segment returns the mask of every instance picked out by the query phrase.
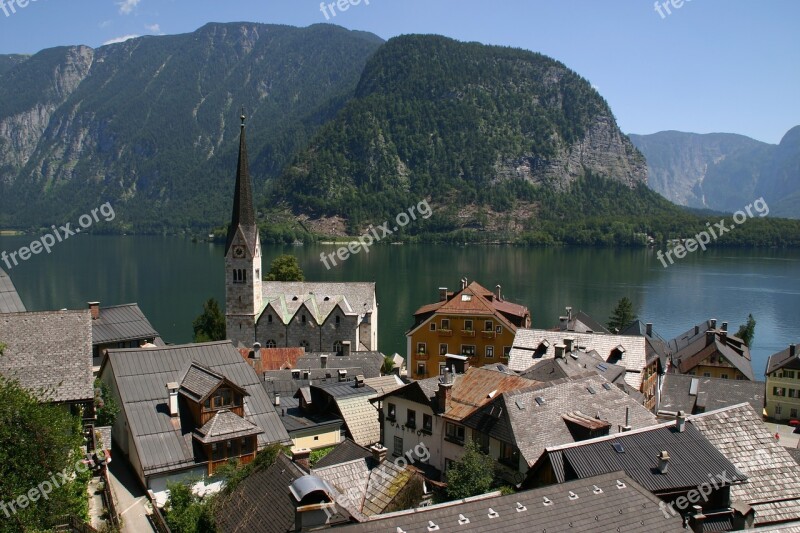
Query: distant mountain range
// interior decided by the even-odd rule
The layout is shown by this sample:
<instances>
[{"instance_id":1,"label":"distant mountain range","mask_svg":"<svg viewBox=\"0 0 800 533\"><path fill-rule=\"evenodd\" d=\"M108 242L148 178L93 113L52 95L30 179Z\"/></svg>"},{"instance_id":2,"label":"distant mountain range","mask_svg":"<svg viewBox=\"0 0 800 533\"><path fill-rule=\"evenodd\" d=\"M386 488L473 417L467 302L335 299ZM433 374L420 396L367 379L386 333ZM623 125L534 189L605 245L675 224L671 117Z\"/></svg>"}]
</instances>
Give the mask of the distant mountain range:
<instances>
[{"instance_id":1,"label":"distant mountain range","mask_svg":"<svg viewBox=\"0 0 800 533\"><path fill-rule=\"evenodd\" d=\"M800 125L786 133L779 145L766 144L744 136L731 134L698 134L667 131L650 135L629 135L632 141L646 157L649 169L649 184L651 188L677 204L691 207L733 212L763 196L770 207L770 215L800 219Z\"/></svg>"}]
</instances>

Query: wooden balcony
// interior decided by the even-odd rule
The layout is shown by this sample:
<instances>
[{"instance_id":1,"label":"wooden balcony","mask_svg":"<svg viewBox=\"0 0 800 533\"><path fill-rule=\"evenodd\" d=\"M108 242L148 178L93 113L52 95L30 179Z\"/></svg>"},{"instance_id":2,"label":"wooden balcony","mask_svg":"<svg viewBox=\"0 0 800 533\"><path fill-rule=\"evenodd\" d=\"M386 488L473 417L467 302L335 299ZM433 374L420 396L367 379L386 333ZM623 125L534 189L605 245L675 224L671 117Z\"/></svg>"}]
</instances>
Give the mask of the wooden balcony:
<instances>
[{"instance_id":1,"label":"wooden balcony","mask_svg":"<svg viewBox=\"0 0 800 533\"><path fill-rule=\"evenodd\" d=\"M439 337L452 337L453 332L451 331L453 330L445 329L439 329L438 331Z\"/></svg>"},{"instance_id":2,"label":"wooden balcony","mask_svg":"<svg viewBox=\"0 0 800 533\"><path fill-rule=\"evenodd\" d=\"M481 331L481 338L487 339L491 339L495 338L496 334L493 330L483 330L485 331Z\"/></svg>"},{"instance_id":3,"label":"wooden balcony","mask_svg":"<svg viewBox=\"0 0 800 533\"><path fill-rule=\"evenodd\" d=\"M462 337L475 337L475 331L473 330L462 330L461 333Z\"/></svg>"},{"instance_id":4,"label":"wooden balcony","mask_svg":"<svg viewBox=\"0 0 800 533\"><path fill-rule=\"evenodd\" d=\"M430 354L426 353L419 353L415 354L414 359L417 361L428 361L430 358Z\"/></svg>"}]
</instances>

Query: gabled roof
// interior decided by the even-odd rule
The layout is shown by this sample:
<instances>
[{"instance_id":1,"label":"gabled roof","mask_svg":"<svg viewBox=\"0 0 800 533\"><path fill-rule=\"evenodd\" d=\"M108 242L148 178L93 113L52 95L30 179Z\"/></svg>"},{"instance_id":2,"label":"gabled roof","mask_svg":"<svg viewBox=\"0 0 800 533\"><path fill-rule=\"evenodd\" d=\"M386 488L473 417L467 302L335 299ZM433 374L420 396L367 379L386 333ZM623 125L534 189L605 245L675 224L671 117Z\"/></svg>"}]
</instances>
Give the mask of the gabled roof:
<instances>
[{"instance_id":1,"label":"gabled roof","mask_svg":"<svg viewBox=\"0 0 800 533\"><path fill-rule=\"evenodd\" d=\"M732 488L732 499L749 503L756 511L756 525L764 525L800 519L800 469L786 449L777 442L762 420L761 414L746 403L691 417L688 421L748 478L748 482Z\"/></svg>"},{"instance_id":2,"label":"gabled roof","mask_svg":"<svg viewBox=\"0 0 800 533\"><path fill-rule=\"evenodd\" d=\"M770 356L767 362L765 374L769 374L783 368L800 370L800 357L795 344L794 353L792 356L792 347L790 346L785 349Z\"/></svg>"},{"instance_id":3,"label":"gabled roof","mask_svg":"<svg viewBox=\"0 0 800 533\"><path fill-rule=\"evenodd\" d=\"M605 362L595 351L587 352L580 350L576 350L562 358L539 359L532 367L522 374L524 378L545 382L563 378L581 376L589 372L599 374L612 383L624 383L626 372L625 367Z\"/></svg>"},{"instance_id":4,"label":"gabled roof","mask_svg":"<svg viewBox=\"0 0 800 533\"><path fill-rule=\"evenodd\" d=\"M3 355L0 359L0 374L18 381L21 386L35 393L42 393L42 398L55 402L93 401L94 393L92 368L91 319L89 309L81 310L35 312L0 314L0 341L6 345Z\"/></svg>"},{"instance_id":5,"label":"gabled roof","mask_svg":"<svg viewBox=\"0 0 800 533\"><path fill-rule=\"evenodd\" d=\"M301 409L299 399L287 395L280 398L280 406L276 406L281 422L289 433L292 436L307 435L307 430L314 429L326 429L331 430L336 427L341 428L344 423L342 419L330 413L305 412ZM293 435L294 431L299 433L297 435Z\"/></svg>"},{"instance_id":6,"label":"gabled roof","mask_svg":"<svg viewBox=\"0 0 800 533\"><path fill-rule=\"evenodd\" d=\"M524 372L540 360L555 357L555 346L563 343L565 338L572 338L577 349L585 351L594 351L605 361L626 367L625 381L638 391L641 387L642 373L647 365L647 354L645 337L591 333L583 333L519 328L517 332L510 352L508 365L513 371ZM621 347L625 350L620 361L612 359Z\"/></svg>"},{"instance_id":7,"label":"gabled roof","mask_svg":"<svg viewBox=\"0 0 800 533\"><path fill-rule=\"evenodd\" d=\"M223 375L217 373L193 361L189 366L180 384L179 393L197 403L202 403L215 391L224 384L231 388L240 394L246 396L248 392L226 379Z\"/></svg>"},{"instance_id":8,"label":"gabled roof","mask_svg":"<svg viewBox=\"0 0 800 533\"><path fill-rule=\"evenodd\" d=\"M546 455L559 483L573 479L584 479L621 469L648 490L656 493L667 493L695 488L709 481L709 476L717 481L718 485L743 482L747 480L747 476L741 472L699 431L693 425L686 423L684 431L678 431L675 421L624 433L588 440L566 445L547 448ZM667 475L661 474L657 468L660 451L667 451L670 457ZM725 479L719 479L717 475L723 475Z\"/></svg>"},{"instance_id":9,"label":"gabled roof","mask_svg":"<svg viewBox=\"0 0 800 533\"><path fill-rule=\"evenodd\" d=\"M749 348L738 338L716 329L713 333L713 338L710 343L705 333L701 336L696 337L679 351L672 354L672 361L680 373L687 373L693 369L715 353L719 353L749 380L756 380L752 367Z\"/></svg>"},{"instance_id":10,"label":"gabled roof","mask_svg":"<svg viewBox=\"0 0 800 533\"><path fill-rule=\"evenodd\" d=\"M305 307L311 316L318 324L322 324L336 307L342 308L344 314L357 315L374 312L376 303L375 282L342 282L338 283L318 282L275 282L263 281L262 286L262 292L265 305L262 313L269 307L274 310L279 319L285 324L289 323L301 307Z\"/></svg>"},{"instance_id":11,"label":"gabled roof","mask_svg":"<svg viewBox=\"0 0 800 533\"><path fill-rule=\"evenodd\" d=\"M572 443L575 439L564 417L577 413L610 424L610 434L618 433L628 422L632 428L652 427L658 423L656 417L639 403L615 386L605 387L609 383L599 375L590 375L579 378L559 380L505 393L476 412L464 421L465 425L499 440L516 446L530 467L540 458L546 447Z\"/></svg>"},{"instance_id":12,"label":"gabled roof","mask_svg":"<svg viewBox=\"0 0 800 533\"><path fill-rule=\"evenodd\" d=\"M622 472L615 472L588 479L502 496L497 493L375 517L368 522L341 526L342 533L386 531L428 532L432 527L442 531L456 531L460 533L479 533L492 532L515 533L541 532L554 533L601 531L684 532L682 516L661 512L660 500Z\"/></svg>"},{"instance_id":13,"label":"gabled roof","mask_svg":"<svg viewBox=\"0 0 800 533\"><path fill-rule=\"evenodd\" d=\"M455 376L449 405L443 416L451 420L458 421L464 420L478 409L488 403L498 395L508 391L529 387L537 382L485 368L470 367L465 374Z\"/></svg>"},{"instance_id":14,"label":"gabled roof","mask_svg":"<svg viewBox=\"0 0 800 533\"><path fill-rule=\"evenodd\" d=\"M588 333L590 332L610 334L606 327L584 312L580 310L577 313L565 316L560 318L559 330L566 331L584 333Z\"/></svg>"},{"instance_id":15,"label":"gabled roof","mask_svg":"<svg viewBox=\"0 0 800 533\"><path fill-rule=\"evenodd\" d=\"M339 464L361 459L365 459L373 457L371 451L357 444L350 439L345 439L326 455L321 459L315 463L314 468L320 469Z\"/></svg>"},{"instance_id":16,"label":"gabled roof","mask_svg":"<svg viewBox=\"0 0 800 533\"><path fill-rule=\"evenodd\" d=\"M5 271L0 268L0 313L16 313L25 312L26 310L12 281Z\"/></svg>"},{"instance_id":17,"label":"gabled roof","mask_svg":"<svg viewBox=\"0 0 800 533\"><path fill-rule=\"evenodd\" d=\"M204 444L208 444L241 437L257 435L264 432L262 429L245 419L226 409L222 409L215 414L204 426L196 431L194 437Z\"/></svg>"},{"instance_id":18,"label":"gabled roof","mask_svg":"<svg viewBox=\"0 0 800 533\"><path fill-rule=\"evenodd\" d=\"M381 376L373 378L367 378L363 381L365 385L375 390L378 395L381 395L392 392L404 386L403 382L397 375L392 374L387 376Z\"/></svg>"},{"instance_id":19,"label":"gabled roof","mask_svg":"<svg viewBox=\"0 0 800 533\"><path fill-rule=\"evenodd\" d=\"M113 379L120 396L121 403L133 440L145 476L187 468L204 461L195 455L192 444L193 424L189 415L182 410L178 422L171 417L167 406L168 398L166 383L181 381L192 363L196 363L225 378L248 393L244 400L244 418L264 431L257 436L259 449L271 443L289 443L290 439L256 373L244 360L229 341L202 343L157 348L110 350L100 372L104 380Z\"/></svg>"},{"instance_id":20,"label":"gabled roof","mask_svg":"<svg viewBox=\"0 0 800 533\"><path fill-rule=\"evenodd\" d=\"M377 395L373 393L372 395L364 395L336 398L336 404L339 411L347 426L348 431L355 442L360 445L365 446L371 445L380 441L380 421L375 407L369 401Z\"/></svg>"},{"instance_id":21,"label":"gabled roof","mask_svg":"<svg viewBox=\"0 0 800 533\"><path fill-rule=\"evenodd\" d=\"M159 337L159 333L155 330L137 304L133 303L124 305L105 307L100 307L98 319L92 319L92 345L97 345L128 340L154 339Z\"/></svg>"},{"instance_id":22,"label":"gabled roof","mask_svg":"<svg viewBox=\"0 0 800 533\"><path fill-rule=\"evenodd\" d=\"M324 355L327 369L334 370L333 375L336 376L335 370L342 369L348 369L348 375L353 374L349 370L360 369L354 375L361 374L368 378L380 377L385 356L380 352L375 351L365 352L360 352L353 351L349 356L339 355L335 352L310 352L298 358L294 368L303 370L312 369L321 369Z\"/></svg>"},{"instance_id":23,"label":"gabled roof","mask_svg":"<svg viewBox=\"0 0 800 533\"><path fill-rule=\"evenodd\" d=\"M660 360L662 368L666 368L667 359L672 352L667 342L657 333L651 329L651 335L647 335L647 325L640 320L636 320L620 332L620 335L635 336L644 336L647 342L647 361L648 365L652 363L656 359Z\"/></svg>"},{"instance_id":24,"label":"gabled roof","mask_svg":"<svg viewBox=\"0 0 800 533\"><path fill-rule=\"evenodd\" d=\"M683 411L689 415L697 412L710 411L747 402L760 413L763 409L765 400L765 382L711 378L669 373L664 376L661 394L661 402L658 410L673 412Z\"/></svg>"}]
</instances>

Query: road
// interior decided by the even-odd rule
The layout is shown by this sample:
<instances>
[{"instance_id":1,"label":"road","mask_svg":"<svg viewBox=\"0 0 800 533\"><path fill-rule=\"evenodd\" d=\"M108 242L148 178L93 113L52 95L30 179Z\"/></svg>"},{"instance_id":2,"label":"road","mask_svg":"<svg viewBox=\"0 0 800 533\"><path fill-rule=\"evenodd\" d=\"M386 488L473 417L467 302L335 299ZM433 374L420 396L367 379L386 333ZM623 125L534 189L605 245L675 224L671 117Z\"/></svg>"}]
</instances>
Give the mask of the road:
<instances>
[{"instance_id":1,"label":"road","mask_svg":"<svg viewBox=\"0 0 800 533\"><path fill-rule=\"evenodd\" d=\"M121 532L126 533L156 533L147 517L148 513L147 507L148 500L144 490L121 454L114 454L119 459L114 459L109 466L109 477L116 504L116 508L122 521Z\"/></svg>"}]
</instances>

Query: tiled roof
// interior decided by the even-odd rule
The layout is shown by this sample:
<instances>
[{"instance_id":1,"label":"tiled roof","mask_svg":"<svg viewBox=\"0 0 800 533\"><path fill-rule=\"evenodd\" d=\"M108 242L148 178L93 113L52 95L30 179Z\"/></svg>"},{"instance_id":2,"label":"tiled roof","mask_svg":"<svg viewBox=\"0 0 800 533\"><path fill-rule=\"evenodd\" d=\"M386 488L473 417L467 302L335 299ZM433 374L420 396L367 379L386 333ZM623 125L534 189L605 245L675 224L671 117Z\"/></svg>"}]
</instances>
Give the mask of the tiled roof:
<instances>
[{"instance_id":1,"label":"tiled roof","mask_svg":"<svg viewBox=\"0 0 800 533\"><path fill-rule=\"evenodd\" d=\"M195 437L201 442L205 444L242 437L256 435L264 432L260 428L245 419L226 409L222 409L215 414L204 426L196 431Z\"/></svg>"},{"instance_id":2,"label":"tiled roof","mask_svg":"<svg viewBox=\"0 0 800 533\"><path fill-rule=\"evenodd\" d=\"M747 403L696 416L690 417L690 423L748 477L748 482L732 487L732 499L749 503L756 511L756 525L763 525L792 520L800 520L800 472L796 461L775 439L763 422L760 414Z\"/></svg>"},{"instance_id":3,"label":"tiled roof","mask_svg":"<svg viewBox=\"0 0 800 533\"><path fill-rule=\"evenodd\" d=\"M559 380L520 390L507 392L465 420L464 424L517 447L528 465L532 465L540 458L546 447L572 443L575 439L563 417L576 412L610 424L610 434L618 433L628 420L633 429L657 425L657 418L639 403L615 386L604 387L608 382L600 376L590 375L580 378Z\"/></svg>"},{"instance_id":4,"label":"tiled roof","mask_svg":"<svg viewBox=\"0 0 800 533\"><path fill-rule=\"evenodd\" d=\"M377 395L373 393L372 395L360 395L336 398L336 404L347 426L349 432L353 440L358 444L364 446L368 446L380 441L380 422L376 408L370 403L370 399Z\"/></svg>"},{"instance_id":5,"label":"tiled roof","mask_svg":"<svg viewBox=\"0 0 800 533\"><path fill-rule=\"evenodd\" d=\"M605 326L601 324L586 313L580 310L571 317L567 316L561 317L559 330L583 333L593 332L610 334L610 333Z\"/></svg>"},{"instance_id":6,"label":"tiled roof","mask_svg":"<svg viewBox=\"0 0 800 533\"><path fill-rule=\"evenodd\" d=\"M755 380L749 349L741 339L715 330L712 342L708 341L705 333L701 336L694 337L690 343L672 355L672 361L681 373L687 373L717 351L729 362L745 376L750 380Z\"/></svg>"},{"instance_id":7,"label":"tiled roof","mask_svg":"<svg viewBox=\"0 0 800 533\"><path fill-rule=\"evenodd\" d=\"M223 383L224 377L197 363L193 362L189 367L180 384L179 392L197 402L201 402L218 387Z\"/></svg>"},{"instance_id":8,"label":"tiled roof","mask_svg":"<svg viewBox=\"0 0 800 533\"><path fill-rule=\"evenodd\" d=\"M770 356L767 363L765 374L769 374L784 367L794 369L800 369L800 352L797 352L796 345L795 346L795 355L792 357L791 350L791 346Z\"/></svg>"},{"instance_id":9,"label":"tiled roof","mask_svg":"<svg viewBox=\"0 0 800 533\"><path fill-rule=\"evenodd\" d=\"M370 352L351 352L350 356L338 355L334 352L309 353L298 358L293 368L302 370L313 369L322 369L322 356L326 356L326 365L328 370L348 369L348 375L352 374L351 370L359 370L354 375L361 374L368 378L380 377L381 371L385 356L380 352L372 351ZM333 375L337 375L334 370Z\"/></svg>"},{"instance_id":10,"label":"tiled roof","mask_svg":"<svg viewBox=\"0 0 800 533\"><path fill-rule=\"evenodd\" d=\"M145 349L110 350L101 372L104 379L113 379L120 394L121 408L125 413L133 439L145 475L172 471L202 462L201 458L196 458L192 446L193 424L189 415L182 410L177 429L167 407L168 395L165 386L171 382L180 382L192 363L197 363L222 376L247 392L244 402L245 418L265 431L257 437L259 448L271 443L289 443L290 439L256 373L244 360L229 341Z\"/></svg>"},{"instance_id":11,"label":"tiled roof","mask_svg":"<svg viewBox=\"0 0 800 533\"><path fill-rule=\"evenodd\" d=\"M536 383L531 380L484 368L470 367L465 374L456 376L452 389L449 406L443 416L449 419L457 421L463 420L481 407L489 402L498 395L508 391L529 387Z\"/></svg>"},{"instance_id":12,"label":"tiled roof","mask_svg":"<svg viewBox=\"0 0 800 533\"><path fill-rule=\"evenodd\" d=\"M674 412L683 411L688 414L705 411L710 411L746 402L759 412L763 410L765 399L765 382L711 378L669 373L664 376L659 410ZM696 386L696 394L691 394L694 382Z\"/></svg>"},{"instance_id":13,"label":"tiled roof","mask_svg":"<svg viewBox=\"0 0 800 533\"><path fill-rule=\"evenodd\" d=\"M570 353L564 358L539 359L532 367L521 375L525 378L544 382L573 376L584 375L588 372L599 374L612 383L624 382L626 371L625 367L605 362L596 352L586 352L579 349Z\"/></svg>"},{"instance_id":14,"label":"tiled roof","mask_svg":"<svg viewBox=\"0 0 800 533\"><path fill-rule=\"evenodd\" d=\"M663 532L684 532L682 518L661 511L659 505L661 501L621 471L587 479L504 496L494 494L375 517L366 523L341 526L342 533L383 531L388 532L404 531L411 533L431 531L433 527L441 531L456 531L460 533L480 533L491 532L514 533L542 532L551 533L634 531L654 533Z\"/></svg>"},{"instance_id":15,"label":"tiled roof","mask_svg":"<svg viewBox=\"0 0 800 533\"><path fill-rule=\"evenodd\" d=\"M548 447L546 451L558 482L576 478L583 479L621 469L647 489L655 493L665 493L694 488L721 474L734 483L746 481L747 477L692 425L687 423L683 432L677 431L675 422L556 447ZM657 468L660 451L667 451L670 457L668 475L662 475Z\"/></svg>"},{"instance_id":16,"label":"tiled roof","mask_svg":"<svg viewBox=\"0 0 800 533\"><path fill-rule=\"evenodd\" d=\"M128 340L153 339L159 337L159 333L155 330L137 304L131 304L99 308L99 315L97 319L92 320L92 338L93 345L97 345Z\"/></svg>"},{"instance_id":17,"label":"tiled roof","mask_svg":"<svg viewBox=\"0 0 800 533\"><path fill-rule=\"evenodd\" d=\"M93 376L92 372L91 319L89 309L81 310L0 314L0 341L7 345L0 360L0 374L17 380L22 387L34 392L43 391L45 398L55 402L89 401L94 398Z\"/></svg>"},{"instance_id":18,"label":"tiled roof","mask_svg":"<svg viewBox=\"0 0 800 533\"><path fill-rule=\"evenodd\" d=\"M313 466L319 469L352 461L362 459L366 459L372 457L372 453L366 448L360 446L350 439L346 439L339 444L330 452Z\"/></svg>"},{"instance_id":19,"label":"tiled roof","mask_svg":"<svg viewBox=\"0 0 800 533\"><path fill-rule=\"evenodd\" d=\"M26 310L12 281L5 271L0 268L0 313L12 313L25 312Z\"/></svg>"},{"instance_id":20,"label":"tiled roof","mask_svg":"<svg viewBox=\"0 0 800 533\"><path fill-rule=\"evenodd\" d=\"M620 335L637 336L645 336L647 343L647 359L648 365L657 358L661 360L662 367L666 367L667 359L672 352L666 340L653 330L651 335L647 335L647 324L637 320L620 332Z\"/></svg>"},{"instance_id":21,"label":"tiled roof","mask_svg":"<svg viewBox=\"0 0 800 533\"><path fill-rule=\"evenodd\" d=\"M517 330L509 357L509 366L513 371L524 372L539 360L554 357L556 345L562 344L565 338L571 338L575 340L575 346L585 351L596 351L600 358L606 361L626 367L625 381L637 390L641 389L642 373L647 364L647 353L645 337L594 333L583 333L521 328ZM625 349L620 361L610 360L611 356L619 346Z\"/></svg>"},{"instance_id":22,"label":"tiled roof","mask_svg":"<svg viewBox=\"0 0 800 533\"><path fill-rule=\"evenodd\" d=\"M347 314L361 315L374 310L375 302L375 283L369 282L328 283L318 282L270 282L265 281L262 285L262 292L266 308L271 307L285 325L292 319L301 306L305 306L318 324L322 324L330 313L338 306Z\"/></svg>"},{"instance_id":23,"label":"tiled roof","mask_svg":"<svg viewBox=\"0 0 800 533\"><path fill-rule=\"evenodd\" d=\"M391 374L391 375L372 378L366 378L364 381L365 385L375 390L378 395L381 395L392 392L404 386L404 384L398 376Z\"/></svg>"}]
</instances>

